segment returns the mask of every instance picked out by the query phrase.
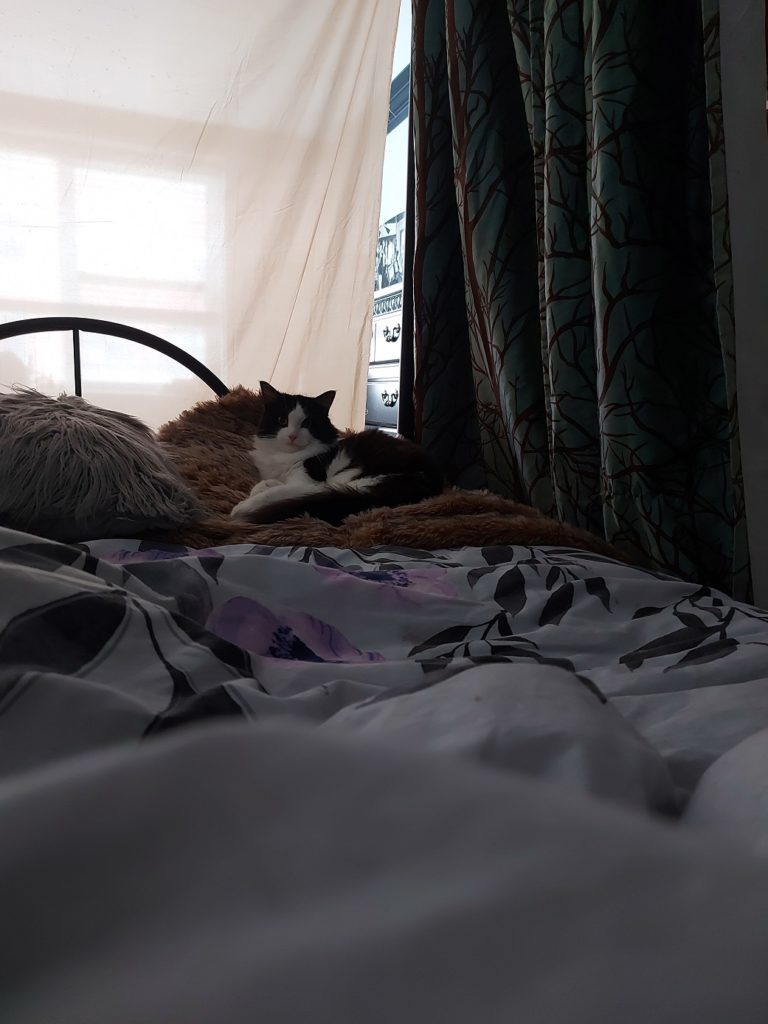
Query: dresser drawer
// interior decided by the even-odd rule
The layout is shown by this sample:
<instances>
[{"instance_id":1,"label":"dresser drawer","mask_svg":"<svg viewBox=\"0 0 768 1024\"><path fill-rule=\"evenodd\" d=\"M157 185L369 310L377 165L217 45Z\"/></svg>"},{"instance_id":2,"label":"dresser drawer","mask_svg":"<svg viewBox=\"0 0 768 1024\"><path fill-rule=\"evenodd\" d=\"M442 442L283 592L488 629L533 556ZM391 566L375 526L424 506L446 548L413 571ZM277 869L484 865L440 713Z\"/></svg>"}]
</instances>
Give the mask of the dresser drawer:
<instances>
[{"instance_id":1,"label":"dresser drawer","mask_svg":"<svg viewBox=\"0 0 768 1024\"><path fill-rule=\"evenodd\" d=\"M389 371L386 375L370 375L367 386L367 397L365 421L367 426L387 427L393 429L397 427L397 421L399 398L399 374L397 366L385 368Z\"/></svg>"},{"instance_id":2,"label":"dresser drawer","mask_svg":"<svg viewBox=\"0 0 768 1024\"><path fill-rule=\"evenodd\" d=\"M373 322L373 349L372 362L378 363L388 361L395 361L400 359L401 340L400 342L402 315L400 311L393 314L376 317Z\"/></svg>"}]
</instances>

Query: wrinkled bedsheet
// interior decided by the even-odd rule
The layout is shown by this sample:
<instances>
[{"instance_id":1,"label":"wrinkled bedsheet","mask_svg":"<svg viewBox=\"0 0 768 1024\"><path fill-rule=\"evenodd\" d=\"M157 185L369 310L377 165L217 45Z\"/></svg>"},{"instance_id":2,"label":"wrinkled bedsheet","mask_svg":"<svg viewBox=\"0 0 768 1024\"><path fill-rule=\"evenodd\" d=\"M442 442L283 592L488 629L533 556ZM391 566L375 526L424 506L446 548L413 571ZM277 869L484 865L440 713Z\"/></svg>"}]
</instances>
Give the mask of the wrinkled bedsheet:
<instances>
[{"instance_id":1,"label":"wrinkled bedsheet","mask_svg":"<svg viewBox=\"0 0 768 1024\"><path fill-rule=\"evenodd\" d=\"M6 1021L99 1021L382 1020L654 1020L759 1021L768 1010L768 614L704 587L623 565L599 555L560 548L500 547L439 552L231 547L194 552L133 541L100 541L72 548L0 529L0 892L5 940L0 940L0 1016Z\"/></svg>"}]
</instances>

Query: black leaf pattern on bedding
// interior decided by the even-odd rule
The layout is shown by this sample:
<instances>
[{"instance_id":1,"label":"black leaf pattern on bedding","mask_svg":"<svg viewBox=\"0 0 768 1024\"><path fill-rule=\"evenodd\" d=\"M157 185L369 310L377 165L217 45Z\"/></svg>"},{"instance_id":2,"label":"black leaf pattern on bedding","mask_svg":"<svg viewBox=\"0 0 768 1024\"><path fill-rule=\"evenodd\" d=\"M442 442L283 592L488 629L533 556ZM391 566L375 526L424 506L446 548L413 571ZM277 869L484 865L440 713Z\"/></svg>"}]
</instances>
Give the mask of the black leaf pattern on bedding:
<instances>
[{"instance_id":1,"label":"black leaf pattern on bedding","mask_svg":"<svg viewBox=\"0 0 768 1024\"><path fill-rule=\"evenodd\" d=\"M665 668L663 672L669 672L684 666L705 664L727 656L740 646L739 641L733 638L723 638L710 643L704 644L688 652L678 662Z\"/></svg>"},{"instance_id":2,"label":"black leaf pattern on bedding","mask_svg":"<svg viewBox=\"0 0 768 1024\"><path fill-rule=\"evenodd\" d=\"M632 620L651 616L659 614L665 611L666 609L662 607L657 607L650 606L646 607L642 607L636 610L632 616Z\"/></svg>"},{"instance_id":3,"label":"black leaf pattern on bedding","mask_svg":"<svg viewBox=\"0 0 768 1024\"><path fill-rule=\"evenodd\" d=\"M574 675L578 682L586 687L603 702L604 697L588 677L576 673L574 664L570 659L540 654L536 643L529 637L514 634L510 621L511 614L504 612L486 622L469 625L458 625L442 630L411 650L408 656L412 657L428 651L434 652L437 648L450 645L450 649L423 659L422 666L425 672L433 672L438 668L444 670L447 665L466 661L478 665L504 662L509 663L527 661L540 665L561 668Z\"/></svg>"},{"instance_id":4,"label":"black leaf pattern on bedding","mask_svg":"<svg viewBox=\"0 0 768 1024\"><path fill-rule=\"evenodd\" d=\"M508 616L503 613L496 617L495 622L500 636L507 638L512 637L514 632L508 620Z\"/></svg>"},{"instance_id":5,"label":"black leaf pattern on bedding","mask_svg":"<svg viewBox=\"0 0 768 1024\"><path fill-rule=\"evenodd\" d=\"M560 578L562 574L562 570L557 567L552 567L547 574L545 582L545 586L548 591L551 591L554 586Z\"/></svg>"},{"instance_id":6,"label":"black leaf pattern on bedding","mask_svg":"<svg viewBox=\"0 0 768 1024\"><path fill-rule=\"evenodd\" d=\"M689 612L685 612L677 609L674 612L675 616L686 626L695 628L700 627L704 627L706 625L700 616Z\"/></svg>"},{"instance_id":7,"label":"black leaf pattern on bedding","mask_svg":"<svg viewBox=\"0 0 768 1024\"><path fill-rule=\"evenodd\" d=\"M508 613L513 616L519 613L525 606L527 600L525 578L520 568L516 566L507 571L499 578L494 595L494 600Z\"/></svg>"},{"instance_id":8,"label":"black leaf pattern on bedding","mask_svg":"<svg viewBox=\"0 0 768 1024\"><path fill-rule=\"evenodd\" d=\"M611 612L610 601L610 594L605 579L598 577L590 577L585 580L585 585L587 593L598 598L607 612Z\"/></svg>"},{"instance_id":9,"label":"black leaf pattern on bedding","mask_svg":"<svg viewBox=\"0 0 768 1024\"><path fill-rule=\"evenodd\" d=\"M220 684L204 690L195 690L187 674L166 657L158 640L151 616L145 608L136 601L133 605L143 617L150 640L159 662L163 665L171 680L173 689L171 699L167 707L150 721L144 732L145 737L173 728L194 723L206 718L223 716L244 715L242 708L237 704Z\"/></svg>"},{"instance_id":10,"label":"black leaf pattern on bedding","mask_svg":"<svg viewBox=\"0 0 768 1024\"><path fill-rule=\"evenodd\" d=\"M146 711L137 732L152 735L207 719L253 718L262 700L248 704L248 690L278 694L289 659L308 679L327 654L312 645L325 628L339 648L339 677L354 679L364 655L375 659L359 670L362 678L385 677L378 700L389 700L407 680L423 678L431 685L471 666L538 665L560 669L602 702L600 687L639 669L632 685L671 671L689 669L694 686L727 673L736 678L749 658L759 667L768 613L730 602L711 589L672 579L662 585L651 575L584 552L503 545L432 553L385 547L360 551L295 547L238 546L236 551L192 551L150 543L141 546L143 557L135 558L136 548L99 542L106 553L102 562L87 548L34 540L0 549L0 562L9 567L9 615L17 614L0 638L0 660L16 670L68 672L113 685L116 679L132 702L143 703ZM228 639L211 632L218 609L234 594L247 598L243 629ZM22 574L45 602L66 592L67 598L21 612L11 585ZM283 574L288 561L297 601L285 601ZM509 672L510 686L519 673Z\"/></svg>"},{"instance_id":11,"label":"black leaf pattern on bedding","mask_svg":"<svg viewBox=\"0 0 768 1024\"><path fill-rule=\"evenodd\" d=\"M685 626L668 634L654 639L633 651L621 656L619 661L632 670L639 668L647 660L666 656L692 650L702 644L710 637L721 631L721 625L711 627L699 626Z\"/></svg>"},{"instance_id":12,"label":"black leaf pattern on bedding","mask_svg":"<svg viewBox=\"0 0 768 1024\"><path fill-rule=\"evenodd\" d=\"M198 562L202 570L216 583L218 582L218 574L221 567L224 563L224 556L220 555L216 556L210 556L206 555L198 558Z\"/></svg>"},{"instance_id":13,"label":"black leaf pattern on bedding","mask_svg":"<svg viewBox=\"0 0 768 1024\"><path fill-rule=\"evenodd\" d=\"M145 607L138 602L134 601L133 606L143 619L153 648L158 661L162 664L171 680L172 686L172 694L170 702L166 709L166 713L177 704L197 692L192 686L186 673L171 662L166 657L158 640L151 616Z\"/></svg>"},{"instance_id":14,"label":"black leaf pattern on bedding","mask_svg":"<svg viewBox=\"0 0 768 1024\"><path fill-rule=\"evenodd\" d=\"M438 632L420 644L412 648L409 652L408 657L413 657L428 650L447 644L454 643L460 643L465 640L471 631L476 627L472 625L455 625L447 628Z\"/></svg>"},{"instance_id":15,"label":"black leaf pattern on bedding","mask_svg":"<svg viewBox=\"0 0 768 1024\"><path fill-rule=\"evenodd\" d=\"M607 704L608 700L600 688L588 677L582 673L574 673L579 682L593 694L603 704Z\"/></svg>"},{"instance_id":16,"label":"black leaf pattern on bedding","mask_svg":"<svg viewBox=\"0 0 768 1024\"><path fill-rule=\"evenodd\" d=\"M411 565L415 559L419 562L437 562L443 569L454 568L465 569L462 562L447 559L444 554L416 549L408 549L395 546L385 547L378 547L364 549L349 549L361 563L355 566L351 565L347 562L338 562L339 567L346 571L353 569L360 569L366 566L372 567L376 570L403 570L406 565ZM397 561L390 558L392 554L399 556Z\"/></svg>"},{"instance_id":17,"label":"black leaf pattern on bedding","mask_svg":"<svg viewBox=\"0 0 768 1024\"><path fill-rule=\"evenodd\" d=\"M497 571L497 566L486 566L473 569L467 574L467 580L471 588L474 587L478 581L488 574L491 574Z\"/></svg>"},{"instance_id":18,"label":"black leaf pattern on bedding","mask_svg":"<svg viewBox=\"0 0 768 1024\"><path fill-rule=\"evenodd\" d=\"M96 660L104 657L126 617L126 599L121 593L107 590L97 594L77 594L26 611L10 621L0 636L0 664L12 664L21 669L47 670L62 673L75 673Z\"/></svg>"},{"instance_id":19,"label":"black leaf pattern on bedding","mask_svg":"<svg viewBox=\"0 0 768 1024\"><path fill-rule=\"evenodd\" d=\"M197 570L190 565L177 559L136 563L126 566L128 572L160 595L172 597L179 613L183 616L201 623L206 621L212 609L211 594L207 583Z\"/></svg>"},{"instance_id":20,"label":"black leaf pattern on bedding","mask_svg":"<svg viewBox=\"0 0 768 1024\"><path fill-rule=\"evenodd\" d=\"M490 622L489 628L484 631L483 638L491 634L493 625L497 627L498 636L516 644L526 645L533 650L538 650L537 644L530 637L523 635L516 635L512 629L509 617L506 613L501 613Z\"/></svg>"},{"instance_id":21,"label":"black leaf pattern on bedding","mask_svg":"<svg viewBox=\"0 0 768 1024\"><path fill-rule=\"evenodd\" d=\"M559 624L564 615L573 607L574 587L573 583L568 582L553 592L543 608L539 620L539 626Z\"/></svg>"},{"instance_id":22,"label":"black leaf pattern on bedding","mask_svg":"<svg viewBox=\"0 0 768 1024\"><path fill-rule=\"evenodd\" d=\"M232 697L228 692L225 685L219 685L212 689L201 693L192 692L178 697L166 711L156 716L144 732L145 737L213 718L245 718L244 710Z\"/></svg>"},{"instance_id":23,"label":"black leaf pattern on bedding","mask_svg":"<svg viewBox=\"0 0 768 1024\"><path fill-rule=\"evenodd\" d=\"M322 567L337 569L341 569L342 567L339 561L335 559L320 549L314 548L310 549L313 561L316 564Z\"/></svg>"},{"instance_id":24,"label":"black leaf pattern on bedding","mask_svg":"<svg viewBox=\"0 0 768 1024\"><path fill-rule=\"evenodd\" d=\"M42 542L20 545L3 549L2 554L2 563L21 565L49 570L52 558L61 565L70 566L78 562L85 563L89 561L95 565L97 560L77 548L53 542Z\"/></svg>"},{"instance_id":25,"label":"black leaf pattern on bedding","mask_svg":"<svg viewBox=\"0 0 768 1024\"><path fill-rule=\"evenodd\" d=\"M250 655L242 648L212 633L199 623L182 615L172 615L173 620L179 629L192 641L208 649L218 660L232 669L235 675L251 679L253 675L253 670ZM259 689L265 689L257 682Z\"/></svg>"},{"instance_id":26,"label":"black leaf pattern on bedding","mask_svg":"<svg viewBox=\"0 0 768 1024\"><path fill-rule=\"evenodd\" d=\"M538 650L530 647L525 647L510 643L489 644L491 654L498 657L503 657L509 662L523 660L532 661L540 665L561 668L575 675L575 668L573 663L570 659L541 655Z\"/></svg>"},{"instance_id":27,"label":"black leaf pattern on bedding","mask_svg":"<svg viewBox=\"0 0 768 1024\"><path fill-rule=\"evenodd\" d=\"M514 552L512 548L507 546L495 546L491 547L485 547L481 549L482 556L489 566L496 566L502 564L511 563L514 559Z\"/></svg>"}]
</instances>

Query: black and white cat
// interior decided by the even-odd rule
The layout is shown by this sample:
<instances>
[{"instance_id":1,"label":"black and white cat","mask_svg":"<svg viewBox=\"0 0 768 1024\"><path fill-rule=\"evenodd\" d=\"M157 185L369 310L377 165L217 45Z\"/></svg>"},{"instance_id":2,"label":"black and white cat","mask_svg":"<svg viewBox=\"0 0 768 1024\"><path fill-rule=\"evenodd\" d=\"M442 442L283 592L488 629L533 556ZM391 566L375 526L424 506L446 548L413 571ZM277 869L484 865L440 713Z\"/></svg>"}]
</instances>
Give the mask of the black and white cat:
<instances>
[{"instance_id":1,"label":"black and white cat","mask_svg":"<svg viewBox=\"0 0 768 1024\"><path fill-rule=\"evenodd\" d=\"M263 479L252 488L250 495L232 509L231 516L257 523L269 523L305 513L336 525L349 515L378 506L394 506L416 502L442 492L444 484L442 474L431 458L415 444L374 429L343 436L329 420L329 411L336 392L328 391L314 398L282 393L266 382L260 382L265 413L253 441L252 458Z\"/></svg>"}]
</instances>

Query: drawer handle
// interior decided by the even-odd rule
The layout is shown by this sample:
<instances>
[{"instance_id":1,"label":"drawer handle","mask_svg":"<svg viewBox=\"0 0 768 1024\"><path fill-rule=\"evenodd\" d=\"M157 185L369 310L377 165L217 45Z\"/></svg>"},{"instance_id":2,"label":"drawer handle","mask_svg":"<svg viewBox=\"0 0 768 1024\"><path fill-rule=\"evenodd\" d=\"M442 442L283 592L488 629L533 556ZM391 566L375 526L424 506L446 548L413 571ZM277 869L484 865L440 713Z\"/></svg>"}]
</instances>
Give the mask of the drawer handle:
<instances>
[{"instance_id":1,"label":"drawer handle","mask_svg":"<svg viewBox=\"0 0 768 1024\"><path fill-rule=\"evenodd\" d=\"M385 390L381 394L382 401L385 407L390 408L394 407L397 402L400 393L396 390L391 393Z\"/></svg>"},{"instance_id":2,"label":"drawer handle","mask_svg":"<svg viewBox=\"0 0 768 1024\"><path fill-rule=\"evenodd\" d=\"M397 324L391 330L389 327L385 327L382 332L386 343L394 343L399 339L401 331L401 325Z\"/></svg>"}]
</instances>

